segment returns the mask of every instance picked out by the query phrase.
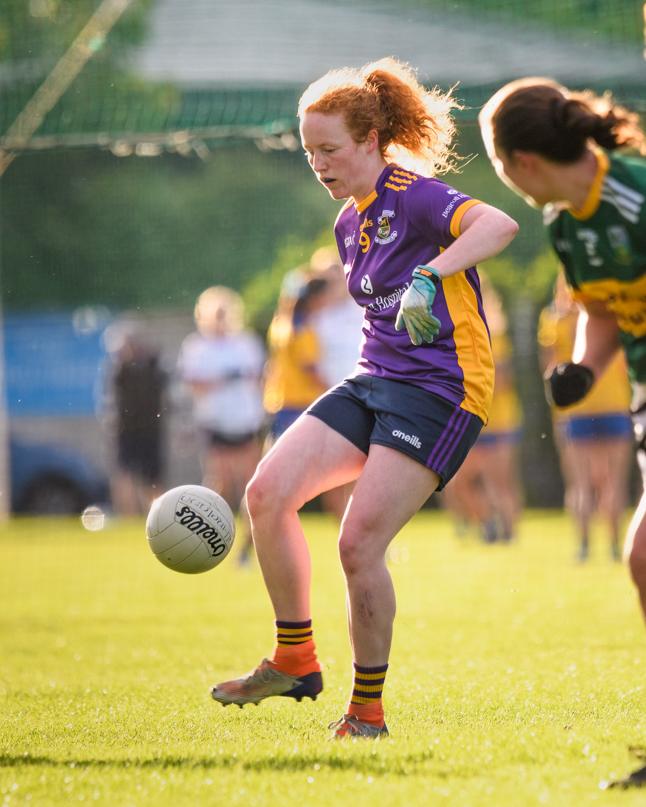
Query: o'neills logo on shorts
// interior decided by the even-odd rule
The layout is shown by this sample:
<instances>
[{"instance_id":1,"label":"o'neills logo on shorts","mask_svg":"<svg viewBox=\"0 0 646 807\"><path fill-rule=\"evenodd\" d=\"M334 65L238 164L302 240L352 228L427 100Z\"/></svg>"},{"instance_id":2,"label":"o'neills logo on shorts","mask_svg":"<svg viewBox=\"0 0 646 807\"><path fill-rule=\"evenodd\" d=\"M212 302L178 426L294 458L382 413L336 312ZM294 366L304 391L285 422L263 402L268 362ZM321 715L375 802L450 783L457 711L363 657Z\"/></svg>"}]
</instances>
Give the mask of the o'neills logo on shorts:
<instances>
[{"instance_id":1,"label":"o'neills logo on shorts","mask_svg":"<svg viewBox=\"0 0 646 807\"><path fill-rule=\"evenodd\" d=\"M409 443L414 447L419 449L422 445L421 441L417 436L413 435L408 435L398 430L393 430L392 435L405 441Z\"/></svg>"}]
</instances>

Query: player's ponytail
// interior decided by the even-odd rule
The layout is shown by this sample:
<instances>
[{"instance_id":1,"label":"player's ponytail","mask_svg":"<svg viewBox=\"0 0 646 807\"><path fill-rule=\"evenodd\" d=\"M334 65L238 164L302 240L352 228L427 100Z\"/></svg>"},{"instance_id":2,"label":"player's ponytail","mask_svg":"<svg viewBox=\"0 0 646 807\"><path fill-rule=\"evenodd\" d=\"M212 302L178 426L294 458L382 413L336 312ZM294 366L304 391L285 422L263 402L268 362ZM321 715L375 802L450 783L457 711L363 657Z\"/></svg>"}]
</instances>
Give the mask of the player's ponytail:
<instances>
[{"instance_id":1,"label":"player's ponytail","mask_svg":"<svg viewBox=\"0 0 646 807\"><path fill-rule=\"evenodd\" d=\"M582 93L573 93L570 98L561 97L554 102L556 115L557 131L562 133L563 139L569 139L583 151L586 141L590 138L603 148L611 151L625 146L643 144L644 136L639 127L638 118L621 107L613 104L610 95L598 97L589 91Z\"/></svg>"},{"instance_id":2,"label":"player's ponytail","mask_svg":"<svg viewBox=\"0 0 646 807\"><path fill-rule=\"evenodd\" d=\"M645 139L639 125L638 116L613 103L609 94L598 96L591 92L573 93L556 83L546 79L524 79L508 85L494 95L480 114L480 122L489 153L497 146L510 155L515 150L533 152L556 163L570 164L582 158L590 139L609 151L629 146L644 150Z\"/></svg>"},{"instance_id":3,"label":"player's ponytail","mask_svg":"<svg viewBox=\"0 0 646 807\"><path fill-rule=\"evenodd\" d=\"M451 143L455 130L450 110L458 106L449 93L442 93L439 89L427 90L419 83L411 69L390 57L368 65L361 70L344 69L332 71L309 87L300 99L298 113L301 118L307 111L328 114L343 113L347 127L355 142L364 142L371 130L377 130L380 151L386 159L409 169L432 175L445 172L453 167L454 155L451 149Z\"/></svg>"}]
</instances>

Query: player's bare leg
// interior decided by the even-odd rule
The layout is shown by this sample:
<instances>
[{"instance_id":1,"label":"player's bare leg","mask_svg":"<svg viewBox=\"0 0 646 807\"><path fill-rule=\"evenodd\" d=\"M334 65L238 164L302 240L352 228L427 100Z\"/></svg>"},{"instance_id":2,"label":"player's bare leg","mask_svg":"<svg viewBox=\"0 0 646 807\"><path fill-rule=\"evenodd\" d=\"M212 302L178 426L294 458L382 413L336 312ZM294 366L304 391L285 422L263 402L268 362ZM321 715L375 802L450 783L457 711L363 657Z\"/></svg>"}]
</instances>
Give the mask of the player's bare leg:
<instances>
[{"instance_id":1,"label":"player's bare leg","mask_svg":"<svg viewBox=\"0 0 646 807\"><path fill-rule=\"evenodd\" d=\"M357 483L342 526L339 542L340 557L347 584L350 639L355 663L368 668L388 663L396 606L392 579L386 564L386 552L393 539L440 484L438 475L404 454L386 446L372 445L368 460Z\"/></svg>"},{"instance_id":2,"label":"player's bare leg","mask_svg":"<svg viewBox=\"0 0 646 807\"><path fill-rule=\"evenodd\" d=\"M277 645L271 659L265 659L247 676L217 685L211 689L213 698L224 704L256 702L271 695L285 695L300 700L303 696L315 698L322 687L320 669L312 639L310 612L310 590L311 568L309 551L298 517L298 511L303 504L323 491L356 479L366 461L366 455L338 433L313 416L304 415L286 432L263 459L247 490L247 503L251 519L257 556L275 613Z\"/></svg>"},{"instance_id":3,"label":"player's bare leg","mask_svg":"<svg viewBox=\"0 0 646 807\"><path fill-rule=\"evenodd\" d=\"M150 502L147 508L143 507L138 495L137 482L133 474L126 471L117 470L113 475L110 481L112 499L116 511L119 515L126 516L138 515L147 512L150 506Z\"/></svg>"},{"instance_id":4,"label":"player's bare leg","mask_svg":"<svg viewBox=\"0 0 646 807\"><path fill-rule=\"evenodd\" d=\"M614 560L621 560L621 553L619 548L621 521L628 505L629 473L632 450L632 440L608 439L600 442L599 450L603 452L605 475L598 480L597 497L599 504L599 510L606 518L609 524L612 556Z\"/></svg>"},{"instance_id":5,"label":"player's bare leg","mask_svg":"<svg viewBox=\"0 0 646 807\"><path fill-rule=\"evenodd\" d=\"M314 416L306 415L298 420L279 440L261 462L248 488L247 499L253 530L255 547L268 591L278 620L298 622L309 617L310 607L309 597L311 572L309 552L297 512L307 502L322 492L354 480L359 476L366 461L366 455L338 433Z\"/></svg>"},{"instance_id":6,"label":"player's bare leg","mask_svg":"<svg viewBox=\"0 0 646 807\"><path fill-rule=\"evenodd\" d=\"M624 549L624 558L627 562L634 582L637 587L643 616L646 621L646 491L642 496L637 509L630 524ZM631 773L623 779L600 782L601 789L611 788L624 789L635 787L646 787L646 765ZM646 456L643 450L639 450L637 454L643 478L645 476L646 466Z\"/></svg>"},{"instance_id":7,"label":"player's bare leg","mask_svg":"<svg viewBox=\"0 0 646 807\"><path fill-rule=\"evenodd\" d=\"M381 696L388 665L396 606L394 587L385 560L386 551L392 540L439 485L439 476L411 458L391 448L372 444L368 460L357 483L342 525L339 543L340 558L346 580L348 621L353 656L354 676L352 693L344 717L328 726L333 730L333 738L358 735L371 738L387 735Z\"/></svg>"},{"instance_id":8,"label":"player's bare leg","mask_svg":"<svg viewBox=\"0 0 646 807\"><path fill-rule=\"evenodd\" d=\"M238 514L241 524L240 536L241 548L238 558L239 566L246 562L251 551L252 543L251 526L245 500L245 488L255 471L260 460L261 454L260 444L255 440L251 440L244 444L237 446L216 446L210 447L204 457L204 475L202 484L220 494Z\"/></svg>"},{"instance_id":9,"label":"player's bare leg","mask_svg":"<svg viewBox=\"0 0 646 807\"><path fill-rule=\"evenodd\" d=\"M487 470L483 447L476 444L470 451L456 475L451 479L446 488L447 503L459 524L460 520L466 528L471 524L477 524L483 538L488 542L492 542L496 536L491 503L483 484L483 475Z\"/></svg>"},{"instance_id":10,"label":"player's bare leg","mask_svg":"<svg viewBox=\"0 0 646 807\"><path fill-rule=\"evenodd\" d=\"M498 539L508 543L514 536L517 521L521 508L521 496L517 479L517 473L515 459L515 445L505 442L499 442L492 445L483 445L483 463L482 482L489 501L495 510L500 522Z\"/></svg>"},{"instance_id":11,"label":"player's bare leg","mask_svg":"<svg viewBox=\"0 0 646 807\"><path fill-rule=\"evenodd\" d=\"M580 543L578 555L578 560L582 562L587 560L589 553L589 537L590 523L594 508L593 484L591 470L590 448L587 441L570 441L566 443L564 449L568 459L567 463L570 470L566 492L566 506L572 513L577 523Z\"/></svg>"},{"instance_id":12,"label":"player's bare leg","mask_svg":"<svg viewBox=\"0 0 646 807\"><path fill-rule=\"evenodd\" d=\"M323 509L336 517L339 522L342 521L354 487L354 481L343 485L339 486L323 493L321 497Z\"/></svg>"},{"instance_id":13,"label":"player's bare leg","mask_svg":"<svg viewBox=\"0 0 646 807\"><path fill-rule=\"evenodd\" d=\"M638 590L643 615L646 621L646 494L643 494L629 527L624 550L624 558L628 564L632 578Z\"/></svg>"}]
</instances>

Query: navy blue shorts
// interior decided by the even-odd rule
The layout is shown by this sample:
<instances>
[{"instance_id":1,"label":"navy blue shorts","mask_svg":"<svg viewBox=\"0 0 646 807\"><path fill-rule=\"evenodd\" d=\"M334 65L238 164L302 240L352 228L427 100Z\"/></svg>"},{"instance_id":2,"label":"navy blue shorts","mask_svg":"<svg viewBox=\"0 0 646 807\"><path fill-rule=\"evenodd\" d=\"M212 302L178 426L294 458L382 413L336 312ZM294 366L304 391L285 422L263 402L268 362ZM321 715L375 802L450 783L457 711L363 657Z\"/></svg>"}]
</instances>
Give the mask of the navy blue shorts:
<instances>
[{"instance_id":1,"label":"navy blue shorts","mask_svg":"<svg viewBox=\"0 0 646 807\"><path fill-rule=\"evenodd\" d=\"M277 439L300 417L304 410L300 409L285 408L274 413L270 431L273 438Z\"/></svg>"},{"instance_id":2,"label":"navy blue shorts","mask_svg":"<svg viewBox=\"0 0 646 807\"><path fill-rule=\"evenodd\" d=\"M348 440L368 456L370 444L383 445L403 453L436 472L440 478L439 491L454 476L478 437L483 425L479 418L442 397L415 386L368 375L358 375L343 382L318 399L307 411L321 420Z\"/></svg>"}]
</instances>

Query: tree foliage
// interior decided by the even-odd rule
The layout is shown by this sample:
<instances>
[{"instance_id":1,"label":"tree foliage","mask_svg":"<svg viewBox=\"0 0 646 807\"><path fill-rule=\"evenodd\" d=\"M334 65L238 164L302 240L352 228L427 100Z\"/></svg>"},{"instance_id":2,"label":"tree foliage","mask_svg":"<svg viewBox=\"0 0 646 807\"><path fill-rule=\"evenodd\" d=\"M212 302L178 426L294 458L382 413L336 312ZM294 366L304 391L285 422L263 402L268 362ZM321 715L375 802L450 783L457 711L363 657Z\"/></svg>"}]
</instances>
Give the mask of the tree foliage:
<instances>
[{"instance_id":1,"label":"tree foliage","mask_svg":"<svg viewBox=\"0 0 646 807\"><path fill-rule=\"evenodd\" d=\"M13 163L3 179L0 222L2 230L4 304L13 309L104 304L112 308L191 306L202 289L217 282L240 289L275 265L277 253L292 237L298 244L315 243L323 229L330 232L338 207L315 181L302 155L285 152L262 153L252 144L214 151L208 163L169 154L152 158L129 157L120 159L107 152L72 151L24 155Z\"/></svg>"}]
</instances>

